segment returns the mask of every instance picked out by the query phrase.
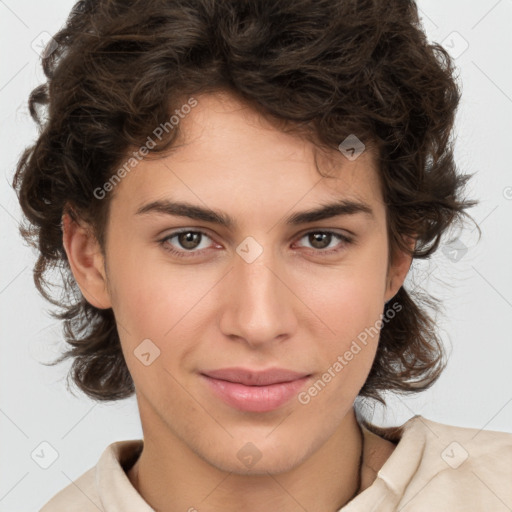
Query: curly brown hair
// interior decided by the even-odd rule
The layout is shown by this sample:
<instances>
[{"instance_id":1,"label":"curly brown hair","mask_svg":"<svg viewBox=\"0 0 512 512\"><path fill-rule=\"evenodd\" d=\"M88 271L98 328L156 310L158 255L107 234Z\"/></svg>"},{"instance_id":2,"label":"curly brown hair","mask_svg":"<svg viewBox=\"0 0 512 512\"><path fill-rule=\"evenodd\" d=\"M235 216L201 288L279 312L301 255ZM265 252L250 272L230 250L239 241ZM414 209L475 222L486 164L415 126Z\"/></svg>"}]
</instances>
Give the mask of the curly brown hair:
<instances>
[{"instance_id":1,"label":"curly brown hair","mask_svg":"<svg viewBox=\"0 0 512 512\"><path fill-rule=\"evenodd\" d=\"M476 203L461 196L469 176L459 173L453 158L452 128L460 97L451 58L440 45L427 42L413 0L83 0L74 6L64 27L54 37L41 61L48 81L34 89L29 99L30 113L41 129L36 143L25 150L18 163L13 183L27 222L20 229L22 236L39 250L33 278L40 293L61 310L51 314L63 321L65 340L70 346L52 365L73 357L73 364L68 375L83 392L97 400L118 400L134 394L134 384L124 359L112 309L99 309L86 302L73 278L63 245L61 221L64 212L91 225L103 250L111 195L102 200L93 192L107 182L131 149L140 147L155 128L168 120L170 113L190 95L224 90L236 95L284 128L307 134L317 145L333 149L350 133L378 149L379 173L387 214L390 255L400 248L416 258L426 258L438 248L442 234L456 221L468 216L464 209ZM402 287L392 301L400 304L402 310L382 326L376 358L359 396L384 402L382 393L388 390L405 393L426 389L437 379L445 365L445 354L429 309L434 303L427 297L416 296ZM167 132L150 153L163 155L180 133L180 125ZM64 294L54 295L47 272L60 269ZM416 248L409 248L404 237L416 238Z\"/></svg>"}]
</instances>

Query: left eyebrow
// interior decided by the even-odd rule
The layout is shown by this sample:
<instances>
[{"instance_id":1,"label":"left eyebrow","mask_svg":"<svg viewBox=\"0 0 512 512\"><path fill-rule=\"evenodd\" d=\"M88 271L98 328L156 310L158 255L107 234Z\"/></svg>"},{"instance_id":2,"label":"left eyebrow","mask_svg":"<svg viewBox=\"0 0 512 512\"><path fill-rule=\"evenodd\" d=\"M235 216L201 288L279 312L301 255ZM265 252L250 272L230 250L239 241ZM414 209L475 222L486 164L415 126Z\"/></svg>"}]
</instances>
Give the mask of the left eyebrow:
<instances>
[{"instance_id":1,"label":"left eyebrow","mask_svg":"<svg viewBox=\"0 0 512 512\"><path fill-rule=\"evenodd\" d=\"M167 200L159 200L148 203L142 206L136 211L136 215L152 213L157 213L188 218L216 224L223 226L229 229L236 228L238 224L235 219L224 212L214 210L185 202L179 202ZM301 212L297 212L292 214L285 219L286 224L291 225L299 225L344 215L353 215L362 213L373 218L374 212L370 206L362 202L350 200L342 200L325 204L320 207Z\"/></svg>"},{"instance_id":2,"label":"left eyebrow","mask_svg":"<svg viewBox=\"0 0 512 512\"><path fill-rule=\"evenodd\" d=\"M293 214L286 219L286 224L296 225L318 221L343 215L354 215L360 213L367 215L373 218L374 214L372 208L368 205L361 202L350 200L343 200L333 203L328 203L320 207L302 212L298 212Z\"/></svg>"}]
</instances>

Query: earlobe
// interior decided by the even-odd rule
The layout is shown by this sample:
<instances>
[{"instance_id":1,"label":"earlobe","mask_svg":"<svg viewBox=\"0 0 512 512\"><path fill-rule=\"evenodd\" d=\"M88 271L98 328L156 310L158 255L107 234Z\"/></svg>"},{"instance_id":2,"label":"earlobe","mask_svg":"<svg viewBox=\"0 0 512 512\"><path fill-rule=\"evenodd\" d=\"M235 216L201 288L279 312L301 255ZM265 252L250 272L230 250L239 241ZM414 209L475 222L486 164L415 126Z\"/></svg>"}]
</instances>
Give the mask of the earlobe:
<instances>
[{"instance_id":1,"label":"earlobe","mask_svg":"<svg viewBox=\"0 0 512 512\"><path fill-rule=\"evenodd\" d=\"M98 243L89 226L84 226L72 219L68 213L64 213L62 217L63 243L71 270L78 285L84 297L91 305L100 309L106 309L111 307L111 303L106 284L106 277L104 267L104 259Z\"/></svg>"}]
</instances>

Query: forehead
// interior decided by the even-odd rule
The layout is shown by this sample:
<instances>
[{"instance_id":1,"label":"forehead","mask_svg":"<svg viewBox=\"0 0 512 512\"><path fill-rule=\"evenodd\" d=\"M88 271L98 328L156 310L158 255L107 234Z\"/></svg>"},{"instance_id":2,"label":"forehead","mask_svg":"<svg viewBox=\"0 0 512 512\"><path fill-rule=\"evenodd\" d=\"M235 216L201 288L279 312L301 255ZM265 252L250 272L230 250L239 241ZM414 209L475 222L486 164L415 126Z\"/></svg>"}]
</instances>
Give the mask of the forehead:
<instances>
[{"instance_id":1,"label":"forehead","mask_svg":"<svg viewBox=\"0 0 512 512\"><path fill-rule=\"evenodd\" d=\"M356 160L350 160L338 150L327 152L296 134L283 132L252 108L226 93L212 93L195 96L198 104L179 119L180 136L169 155L156 159L152 158L141 160L116 187L112 203L126 211L134 213L148 202L171 197L192 203L233 210L233 215L242 215L264 210L274 213L281 209L290 211L295 204L303 210L327 201L341 199L364 201L378 208L382 203L375 159L371 151L365 150Z\"/></svg>"}]
</instances>

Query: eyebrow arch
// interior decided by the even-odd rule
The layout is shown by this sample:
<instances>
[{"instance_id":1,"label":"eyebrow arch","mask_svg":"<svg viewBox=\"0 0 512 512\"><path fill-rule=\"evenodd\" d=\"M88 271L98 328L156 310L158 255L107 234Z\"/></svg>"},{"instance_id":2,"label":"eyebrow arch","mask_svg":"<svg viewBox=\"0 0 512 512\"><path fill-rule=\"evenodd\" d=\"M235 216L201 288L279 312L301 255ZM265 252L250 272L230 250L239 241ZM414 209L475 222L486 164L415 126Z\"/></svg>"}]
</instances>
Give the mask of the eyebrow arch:
<instances>
[{"instance_id":1,"label":"eyebrow arch","mask_svg":"<svg viewBox=\"0 0 512 512\"><path fill-rule=\"evenodd\" d=\"M231 229L237 227L237 222L231 217L223 212L217 211L207 208L202 207L185 202L178 202L167 200L156 200L142 206L136 211L136 215L155 213L184 217L192 219L216 224ZM362 213L374 218L374 212L369 205L361 202L350 200L342 200L335 202L327 203L317 208L301 212L294 213L285 219L287 225L298 225L318 221L343 215L351 215Z\"/></svg>"}]
</instances>

